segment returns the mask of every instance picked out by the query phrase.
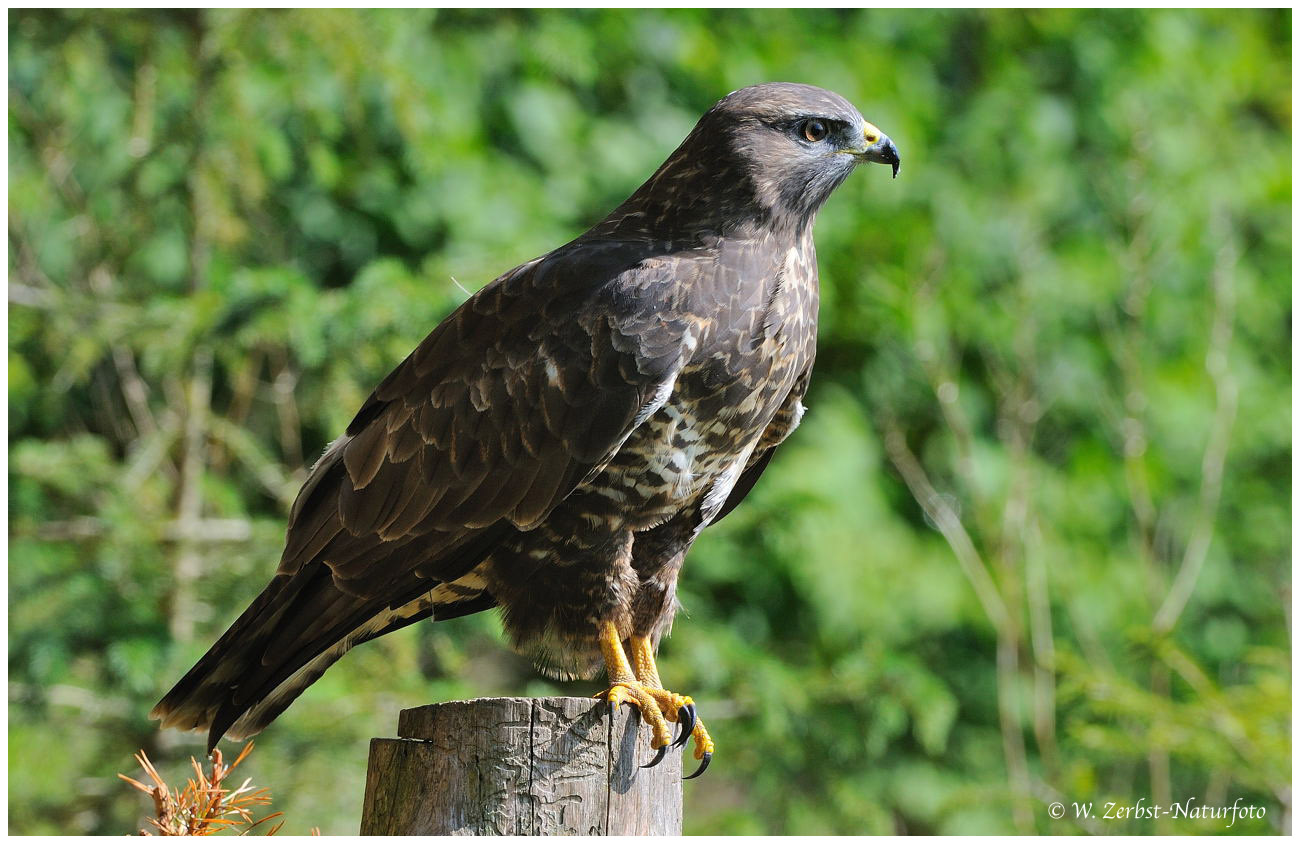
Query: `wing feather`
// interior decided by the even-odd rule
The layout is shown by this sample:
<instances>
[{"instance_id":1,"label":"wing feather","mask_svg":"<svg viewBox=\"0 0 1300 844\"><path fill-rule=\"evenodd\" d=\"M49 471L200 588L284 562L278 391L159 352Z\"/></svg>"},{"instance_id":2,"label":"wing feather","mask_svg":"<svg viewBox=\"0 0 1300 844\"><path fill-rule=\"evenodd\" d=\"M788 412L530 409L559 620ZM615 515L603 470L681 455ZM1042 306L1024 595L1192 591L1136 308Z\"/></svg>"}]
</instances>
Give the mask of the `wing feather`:
<instances>
[{"instance_id":1,"label":"wing feather","mask_svg":"<svg viewBox=\"0 0 1300 844\"><path fill-rule=\"evenodd\" d=\"M349 427L349 440L340 447L342 471L318 465L311 506L304 505L289 526L289 545L305 553L330 543L331 522L316 509L334 507L343 530L363 544L400 543L434 529L439 547L428 548L417 564L441 580L436 561L442 552L452 553L479 530L503 520L516 530L533 526L615 453L655 400L662 404L687 352L681 325L663 318L663 302L643 291L679 296L667 282L674 277L673 261L646 261L648 246L581 241L510 272L475 295L448 317L377 387ZM400 566L365 572L333 552L318 559L336 571L346 568L351 588L378 596L406 574ZM295 569L311 559L284 560L282 571ZM297 538L306 529L311 539Z\"/></svg>"},{"instance_id":2,"label":"wing feather","mask_svg":"<svg viewBox=\"0 0 1300 844\"><path fill-rule=\"evenodd\" d=\"M276 579L153 712L168 725L208 729L212 743L233 725L244 736L263 727L352 644L441 610L419 597L465 576L509 535L535 527L570 493L611 459L634 429L665 401L689 351L679 325L649 316L666 308L664 296L681 296L670 261L649 261L653 246L581 240L513 270L472 297L443 322L377 386L339 439L319 459L292 508L284 552ZM492 606L494 598L485 591L456 604L452 615Z\"/></svg>"}]
</instances>

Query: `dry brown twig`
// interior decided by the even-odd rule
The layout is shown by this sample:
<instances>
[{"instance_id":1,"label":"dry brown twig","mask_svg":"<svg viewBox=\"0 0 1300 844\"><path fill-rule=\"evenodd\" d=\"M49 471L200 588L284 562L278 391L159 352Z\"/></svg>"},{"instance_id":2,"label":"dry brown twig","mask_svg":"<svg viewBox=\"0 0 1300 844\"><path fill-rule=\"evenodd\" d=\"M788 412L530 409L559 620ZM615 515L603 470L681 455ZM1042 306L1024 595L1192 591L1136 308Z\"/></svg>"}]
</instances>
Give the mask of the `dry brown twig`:
<instances>
[{"instance_id":1,"label":"dry brown twig","mask_svg":"<svg viewBox=\"0 0 1300 844\"><path fill-rule=\"evenodd\" d=\"M254 743L247 742L233 763L227 766L219 749L212 751L211 772L206 774L198 761L190 757L194 775L183 789L169 787L142 749L135 758L154 785L148 785L119 773L121 779L153 799L156 817L149 821L157 832L142 828L140 835L211 835L223 830L230 830L245 834L283 814L278 811L254 821L252 809L271 804L269 788L254 788L247 778L238 787L231 789L225 783L231 773L250 753ZM283 824L282 820L269 830L268 835L275 835Z\"/></svg>"}]
</instances>

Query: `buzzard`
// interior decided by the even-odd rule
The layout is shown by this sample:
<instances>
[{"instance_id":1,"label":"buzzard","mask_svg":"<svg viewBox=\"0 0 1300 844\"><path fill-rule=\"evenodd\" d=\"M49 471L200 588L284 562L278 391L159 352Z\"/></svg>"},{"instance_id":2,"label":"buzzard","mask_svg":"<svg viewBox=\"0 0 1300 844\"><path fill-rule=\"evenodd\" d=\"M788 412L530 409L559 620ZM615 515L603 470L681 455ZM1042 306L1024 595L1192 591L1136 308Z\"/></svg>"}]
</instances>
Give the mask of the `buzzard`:
<instances>
[{"instance_id":1,"label":"buzzard","mask_svg":"<svg viewBox=\"0 0 1300 844\"><path fill-rule=\"evenodd\" d=\"M653 729L657 757L693 738L701 773L715 750L691 698L664 690L654 657L677 609L675 586L685 555L700 532L738 506L798 422L815 355L818 279L811 228L819 207L861 161L900 166L895 144L838 94L803 84L771 83L734 91L714 105L657 171L618 208L572 242L507 272L464 302L376 387L343 434L317 461L290 511L285 548L277 572L264 591L150 713L166 727L207 730L210 748L225 734L239 739L259 732L352 646L424 619L442 620L499 607L513 644L554 676L591 676L603 664L611 685L596 697L636 706Z\"/></svg>"}]
</instances>

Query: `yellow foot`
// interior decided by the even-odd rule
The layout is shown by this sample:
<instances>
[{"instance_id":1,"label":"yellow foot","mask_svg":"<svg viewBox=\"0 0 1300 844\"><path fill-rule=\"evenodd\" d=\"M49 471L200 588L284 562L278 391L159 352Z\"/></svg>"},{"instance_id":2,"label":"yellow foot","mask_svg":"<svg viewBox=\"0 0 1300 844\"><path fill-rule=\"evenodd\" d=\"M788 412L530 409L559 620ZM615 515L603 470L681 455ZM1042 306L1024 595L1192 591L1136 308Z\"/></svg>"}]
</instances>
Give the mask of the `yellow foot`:
<instances>
[{"instance_id":1,"label":"yellow foot","mask_svg":"<svg viewBox=\"0 0 1300 844\"><path fill-rule=\"evenodd\" d=\"M708 767L714 753L714 744L702 721L697 718L691 733L695 743L694 757L702 762L694 773L684 778L688 780L702 775Z\"/></svg>"},{"instance_id":2,"label":"yellow foot","mask_svg":"<svg viewBox=\"0 0 1300 844\"><path fill-rule=\"evenodd\" d=\"M612 682L610 688L595 695L596 698L608 700L615 711L621 703L627 703L637 707L646 723L650 725L654 733L651 746L656 749L667 747L673 741L672 734L667 722L666 713L662 710L656 697L649 688L634 680Z\"/></svg>"},{"instance_id":3,"label":"yellow foot","mask_svg":"<svg viewBox=\"0 0 1300 844\"><path fill-rule=\"evenodd\" d=\"M660 763L670 747L681 747L693 738L695 742L694 757L702 762L696 772L684 779L692 779L703 773L710 763L714 750L714 744L698 715L692 698L631 680L614 682L610 688L593 696L609 701L616 710L620 703L628 703L637 707L645 721L651 726L654 733L651 746L658 751L653 760L642 767L651 768ZM680 733L674 741L668 722L678 722Z\"/></svg>"},{"instance_id":4,"label":"yellow foot","mask_svg":"<svg viewBox=\"0 0 1300 844\"><path fill-rule=\"evenodd\" d=\"M609 701L615 710L621 702L636 706L653 731L652 747L658 751L653 760L642 767L650 768L662 761L669 747L681 747L693 738L695 742L695 758L702 761L697 771L684 779L692 779L703 773L710 763L714 750L714 743L697 715L694 701L689 697L662 689L650 640L639 636L631 636L630 643L635 669L623 649L621 640L612 622L602 622L598 627L602 650L611 682L610 687L593 697ZM678 722L681 734L674 740L668 722Z\"/></svg>"}]
</instances>

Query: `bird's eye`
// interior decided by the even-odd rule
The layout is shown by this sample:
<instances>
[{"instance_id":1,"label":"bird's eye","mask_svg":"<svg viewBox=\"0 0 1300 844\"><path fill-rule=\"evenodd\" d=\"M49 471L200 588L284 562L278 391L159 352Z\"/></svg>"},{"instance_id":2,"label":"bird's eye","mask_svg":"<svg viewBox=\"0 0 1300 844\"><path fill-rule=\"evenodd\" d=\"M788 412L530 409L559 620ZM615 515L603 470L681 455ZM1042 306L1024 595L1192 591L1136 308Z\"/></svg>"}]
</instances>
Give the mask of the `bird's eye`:
<instances>
[{"instance_id":1,"label":"bird's eye","mask_svg":"<svg viewBox=\"0 0 1300 844\"><path fill-rule=\"evenodd\" d=\"M824 121L814 119L810 119L803 122L801 129L801 133L806 140L816 143L824 139L828 133L828 129Z\"/></svg>"}]
</instances>

